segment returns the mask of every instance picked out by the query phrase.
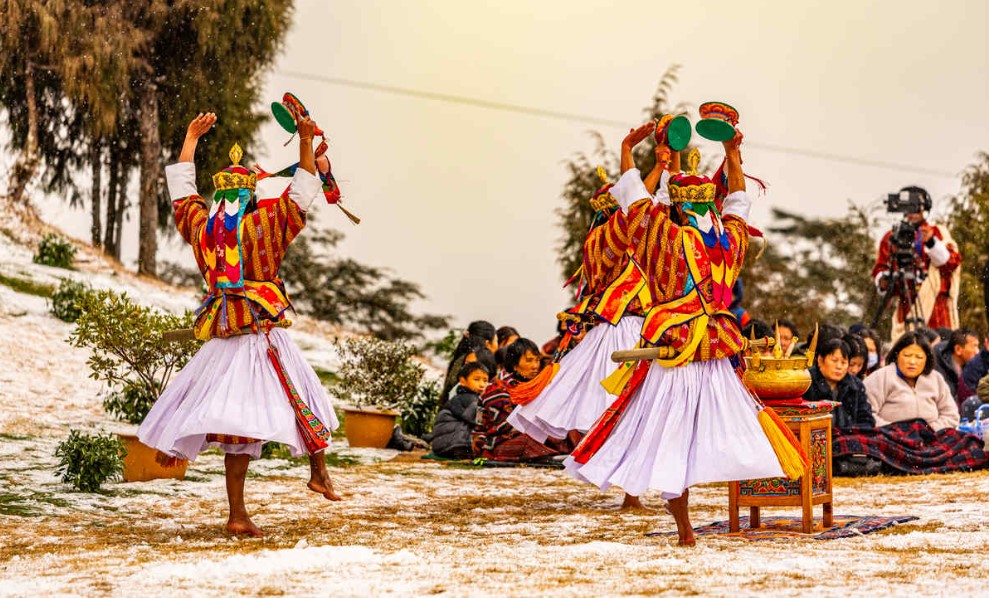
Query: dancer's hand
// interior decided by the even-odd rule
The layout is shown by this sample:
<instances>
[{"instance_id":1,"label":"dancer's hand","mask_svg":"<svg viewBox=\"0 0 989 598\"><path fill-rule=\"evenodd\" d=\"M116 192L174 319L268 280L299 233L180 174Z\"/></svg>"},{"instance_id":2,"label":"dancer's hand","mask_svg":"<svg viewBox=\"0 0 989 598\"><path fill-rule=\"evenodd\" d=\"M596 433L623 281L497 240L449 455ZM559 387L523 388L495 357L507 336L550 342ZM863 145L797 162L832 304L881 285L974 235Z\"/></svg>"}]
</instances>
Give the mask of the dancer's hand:
<instances>
[{"instance_id":1,"label":"dancer's hand","mask_svg":"<svg viewBox=\"0 0 989 598\"><path fill-rule=\"evenodd\" d=\"M218 120L215 113L210 112L208 113L201 113L189 123L187 130L187 134L180 153L178 162L193 162L195 152L199 138L206 134Z\"/></svg>"},{"instance_id":2,"label":"dancer's hand","mask_svg":"<svg viewBox=\"0 0 989 598\"><path fill-rule=\"evenodd\" d=\"M209 131L217 121L215 113L210 112L208 113L201 113L188 124L186 137L197 140Z\"/></svg>"},{"instance_id":3,"label":"dancer's hand","mask_svg":"<svg viewBox=\"0 0 989 598\"><path fill-rule=\"evenodd\" d=\"M672 157L673 153L671 149L667 145L663 144L657 144L655 148L655 155L657 163L665 164L669 163Z\"/></svg>"},{"instance_id":4,"label":"dancer's hand","mask_svg":"<svg viewBox=\"0 0 989 598\"><path fill-rule=\"evenodd\" d=\"M655 122L650 122L639 126L641 127L630 129L628 134L624 139L622 143L623 148L631 148L637 145L647 137L652 134L655 129Z\"/></svg>"},{"instance_id":5,"label":"dancer's hand","mask_svg":"<svg viewBox=\"0 0 989 598\"><path fill-rule=\"evenodd\" d=\"M308 116L302 116L297 123L297 130L301 140L307 140L311 142L314 137L316 127L315 122L311 120Z\"/></svg>"},{"instance_id":6,"label":"dancer's hand","mask_svg":"<svg viewBox=\"0 0 989 598\"><path fill-rule=\"evenodd\" d=\"M727 154L728 153L738 153L744 137L743 133L737 129L735 135L732 139L723 142L723 146Z\"/></svg>"}]
</instances>

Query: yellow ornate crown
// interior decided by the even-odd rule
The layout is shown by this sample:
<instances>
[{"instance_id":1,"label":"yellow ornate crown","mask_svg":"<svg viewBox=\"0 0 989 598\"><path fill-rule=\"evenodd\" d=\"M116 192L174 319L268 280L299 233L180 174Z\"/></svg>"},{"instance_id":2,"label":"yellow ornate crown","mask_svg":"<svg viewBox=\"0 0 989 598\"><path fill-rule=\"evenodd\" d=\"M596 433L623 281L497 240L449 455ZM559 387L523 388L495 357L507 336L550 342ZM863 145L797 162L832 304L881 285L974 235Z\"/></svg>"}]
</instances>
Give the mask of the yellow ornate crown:
<instances>
[{"instance_id":1,"label":"yellow ornate crown","mask_svg":"<svg viewBox=\"0 0 989 598\"><path fill-rule=\"evenodd\" d=\"M610 193L610 189L612 185L608 179L607 173L602 166L598 166L596 171L598 176L604 185L603 187L596 191L594 196L588 201L593 209L598 212L613 208L619 207L618 203Z\"/></svg>"},{"instance_id":2,"label":"yellow ornate crown","mask_svg":"<svg viewBox=\"0 0 989 598\"><path fill-rule=\"evenodd\" d=\"M249 170L240 165L239 163L243 156L243 152L239 145L235 143L230 150L229 155L232 165L213 175L213 180L216 191L223 191L235 189L248 189L254 192L257 182L257 173Z\"/></svg>"},{"instance_id":3,"label":"yellow ornate crown","mask_svg":"<svg viewBox=\"0 0 989 598\"><path fill-rule=\"evenodd\" d=\"M717 190L715 185L708 177L698 174L697 169L700 159L700 154L697 148L693 148L687 158L688 170L673 177L669 183L669 195L671 203L701 203L714 202Z\"/></svg>"}]
</instances>

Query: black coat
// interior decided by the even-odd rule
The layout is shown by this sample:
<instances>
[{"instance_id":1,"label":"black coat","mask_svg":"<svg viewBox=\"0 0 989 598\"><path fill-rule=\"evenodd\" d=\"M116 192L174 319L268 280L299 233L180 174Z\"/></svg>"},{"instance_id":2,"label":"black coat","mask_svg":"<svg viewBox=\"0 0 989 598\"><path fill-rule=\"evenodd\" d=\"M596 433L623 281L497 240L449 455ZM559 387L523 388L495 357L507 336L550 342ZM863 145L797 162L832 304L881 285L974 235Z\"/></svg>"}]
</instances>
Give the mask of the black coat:
<instances>
[{"instance_id":1,"label":"black coat","mask_svg":"<svg viewBox=\"0 0 989 598\"><path fill-rule=\"evenodd\" d=\"M433 453L441 457L459 457L470 451L471 443L471 433L474 425L479 398L477 394L461 389L459 393L447 401L437 413L432 433L431 446Z\"/></svg>"},{"instance_id":2,"label":"black coat","mask_svg":"<svg viewBox=\"0 0 989 598\"><path fill-rule=\"evenodd\" d=\"M935 365L935 369L943 376L949 387L955 400L958 401L958 394L959 372L955 369L956 365L953 358L953 352L949 348L947 341L943 341L934 346L933 350Z\"/></svg>"},{"instance_id":3,"label":"black coat","mask_svg":"<svg viewBox=\"0 0 989 598\"><path fill-rule=\"evenodd\" d=\"M857 377L847 374L838 384L834 392L816 365L809 369L812 377L812 382L810 387L803 397L807 401L833 400L841 403L833 410L833 426L838 429L848 430L855 426L875 427L875 421L863 382Z\"/></svg>"}]
</instances>

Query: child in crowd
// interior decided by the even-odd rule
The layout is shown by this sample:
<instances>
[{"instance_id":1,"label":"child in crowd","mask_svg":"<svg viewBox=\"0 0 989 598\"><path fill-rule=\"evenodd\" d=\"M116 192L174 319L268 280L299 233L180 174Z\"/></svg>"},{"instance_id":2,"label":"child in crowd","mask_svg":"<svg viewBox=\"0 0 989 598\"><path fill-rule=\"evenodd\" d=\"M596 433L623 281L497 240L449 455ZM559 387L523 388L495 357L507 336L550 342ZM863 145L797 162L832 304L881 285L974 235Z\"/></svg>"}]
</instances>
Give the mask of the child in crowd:
<instances>
[{"instance_id":1,"label":"child in crowd","mask_svg":"<svg viewBox=\"0 0 989 598\"><path fill-rule=\"evenodd\" d=\"M462 366L458 375L459 382L455 389L455 394L442 407L437 414L433 429L431 444L433 453L440 457L459 459L467 459L471 457L471 432L474 425L479 397L488 384L489 376L487 369L479 362L475 361Z\"/></svg>"},{"instance_id":2,"label":"child in crowd","mask_svg":"<svg viewBox=\"0 0 989 598\"><path fill-rule=\"evenodd\" d=\"M846 343L850 351L848 357L848 374L863 380L867 374L865 367L867 362L868 352L868 348L862 337L857 334L847 333L841 340Z\"/></svg>"}]
</instances>

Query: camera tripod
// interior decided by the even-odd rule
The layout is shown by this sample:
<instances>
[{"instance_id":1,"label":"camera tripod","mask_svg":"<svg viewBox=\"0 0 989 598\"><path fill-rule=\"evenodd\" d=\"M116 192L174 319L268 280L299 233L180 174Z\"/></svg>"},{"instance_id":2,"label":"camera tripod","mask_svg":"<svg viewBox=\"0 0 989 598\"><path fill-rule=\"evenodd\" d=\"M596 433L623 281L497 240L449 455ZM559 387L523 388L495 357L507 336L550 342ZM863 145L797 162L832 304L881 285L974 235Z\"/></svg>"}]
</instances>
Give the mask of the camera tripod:
<instances>
[{"instance_id":1,"label":"camera tripod","mask_svg":"<svg viewBox=\"0 0 989 598\"><path fill-rule=\"evenodd\" d=\"M926 319L917 296L917 285L919 278L915 267L911 266L906 268L891 264L892 268L889 271L886 290L869 326L875 330L880 319L896 298L910 306L909 312L904 319L904 331L914 331L926 328Z\"/></svg>"}]
</instances>

